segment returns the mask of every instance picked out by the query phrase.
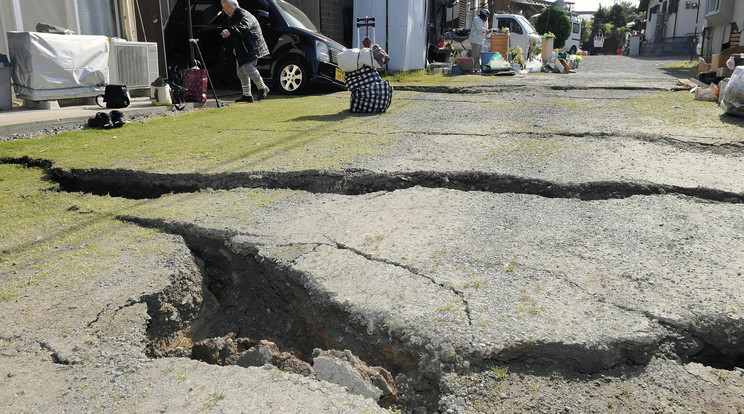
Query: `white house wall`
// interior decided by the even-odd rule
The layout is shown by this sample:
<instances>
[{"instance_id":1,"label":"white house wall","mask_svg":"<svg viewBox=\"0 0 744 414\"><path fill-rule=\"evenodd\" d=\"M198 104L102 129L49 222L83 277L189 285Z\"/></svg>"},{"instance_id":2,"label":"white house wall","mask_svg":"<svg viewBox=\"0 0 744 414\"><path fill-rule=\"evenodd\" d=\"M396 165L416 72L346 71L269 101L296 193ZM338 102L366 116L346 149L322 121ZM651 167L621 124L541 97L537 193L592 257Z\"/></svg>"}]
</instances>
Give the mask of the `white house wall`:
<instances>
[{"instance_id":1,"label":"white house wall","mask_svg":"<svg viewBox=\"0 0 744 414\"><path fill-rule=\"evenodd\" d=\"M74 0L56 0L52 1L46 0L17 0L20 4L24 31L35 31L37 23L46 23L67 28L77 32L76 10Z\"/></svg>"},{"instance_id":2,"label":"white house wall","mask_svg":"<svg viewBox=\"0 0 744 414\"><path fill-rule=\"evenodd\" d=\"M426 65L426 59L427 43L426 39L427 29L426 24L428 12L428 0L354 0L354 20L353 47L361 46L362 40L367 36L365 27L356 30L356 18L375 17L375 30L370 29L369 39L384 48L391 58L388 70L402 70L423 69Z\"/></svg>"},{"instance_id":3,"label":"white house wall","mask_svg":"<svg viewBox=\"0 0 744 414\"><path fill-rule=\"evenodd\" d=\"M693 36L695 32L695 21L699 8L686 8L686 0L681 0L678 7L677 13L671 14L669 18L665 33L665 39L679 38L682 37L684 38ZM700 16L698 22L703 21L702 16ZM701 28L696 31L699 33Z\"/></svg>"},{"instance_id":4,"label":"white house wall","mask_svg":"<svg viewBox=\"0 0 744 414\"><path fill-rule=\"evenodd\" d=\"M704 24L708 24L708 29L711 34L710 41L712 55L722 52L722 45L730 41L731 26L730 22L735 22L737 25L740 31L744 30L744 0L735 0L733 3L731 17L730 21L722 25L712 25L712 23L704 20ZM701 0L701 7L705 4L707 0ZM744 46L741 39L739 45L730 45L733 46Z\"/></svg>"},{"instance_id":5,"label":"white house wall","mask_svg":"<svg viewBox=\"0 0 744 414\"><path fill-rule=\"evenodd\" d=\"M371 17L375 17L375 29L370 28L369 36L371 40L379 44L389 52L391 51L387 41L387 34L386 25L388 10L388 3L396 3L401 0L355 0L354 3L353 29L354 29L352 47L361 47L362 41L366 35L366 31L364 27L357 29L357 18Z\"/></svg>"},{"instance_id":6,"label":"white house wall","mask_svg":"<svg viewBox=\"0 0 744 414\"><path fill-rule=\"evenodd\" d=\"M662 35L662 41L671 41L684 39L693 36L696 31L695 26L697 12L699 12L697 33L700 33L704 25L703 12L701 9L705 7L701 5L697 8L686 8L686 4L699 3L707 0L694 0L690 1L684 0L680 0L676 13L668 13L668 19ZM654 7L659 6L660 12L664 3L670 4L668 0L650 0L647 11L648 18L645 31L647 40L656 41L660 39L651 39L655 33L658 22L661 13L650 14L650 10Z\"/></svg>"}]
</instances>

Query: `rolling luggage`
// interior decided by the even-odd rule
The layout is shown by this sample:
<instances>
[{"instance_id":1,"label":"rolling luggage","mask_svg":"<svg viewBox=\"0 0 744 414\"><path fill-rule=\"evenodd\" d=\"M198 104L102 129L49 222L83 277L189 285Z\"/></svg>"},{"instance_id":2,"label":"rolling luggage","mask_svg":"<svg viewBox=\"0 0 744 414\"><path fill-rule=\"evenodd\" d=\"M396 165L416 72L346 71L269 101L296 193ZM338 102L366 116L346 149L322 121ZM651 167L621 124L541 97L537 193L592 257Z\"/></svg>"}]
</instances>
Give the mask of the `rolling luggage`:
<instances>
[{"instance_id":1,"label":"rolling luggage","mask_svg":"<svg viewBox=\"0 0 744 414\"><path fill-rule=\"evenodd\" d=\"M357 39L365 47L352 52L357 54L356 63L350 66L358 69L346 72L345 81L347 88L351 93L350 101L350 112L355 113L363 113L386 112L392 102L393 88L387 81L383 81L374 66L381 67L383 63L389 62L389 58L385 52L369 38L371 27L373 39L375 25L374 18L357 18ZM359 31L360 27L366 27L366 37L362 41ZM374 56L375 47L380 56ZM382 63L376 59L385 60Z\"/></svg>"}]
</instances>

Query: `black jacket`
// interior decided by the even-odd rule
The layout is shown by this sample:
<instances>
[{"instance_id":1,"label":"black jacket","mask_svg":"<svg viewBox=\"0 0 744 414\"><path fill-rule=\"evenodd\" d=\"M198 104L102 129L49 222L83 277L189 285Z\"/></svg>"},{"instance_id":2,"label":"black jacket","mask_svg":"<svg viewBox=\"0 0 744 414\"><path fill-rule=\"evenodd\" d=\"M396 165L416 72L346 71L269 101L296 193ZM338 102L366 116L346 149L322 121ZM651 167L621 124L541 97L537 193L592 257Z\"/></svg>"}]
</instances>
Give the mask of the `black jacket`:
<instances>
[{"instance_id":1,"label":"black jacket","mask_svg":"<svg viewBox=\"0 0 744 414\"><path fill-rule=\"evenodd\" d=\"M229 25L226 29L230 32L238 64L242 65L257 59L269 55L268 47L262 34L261 28L258 21L251 13L244 9L237 7L229 21Z\"/></svg>"}]
</instances>

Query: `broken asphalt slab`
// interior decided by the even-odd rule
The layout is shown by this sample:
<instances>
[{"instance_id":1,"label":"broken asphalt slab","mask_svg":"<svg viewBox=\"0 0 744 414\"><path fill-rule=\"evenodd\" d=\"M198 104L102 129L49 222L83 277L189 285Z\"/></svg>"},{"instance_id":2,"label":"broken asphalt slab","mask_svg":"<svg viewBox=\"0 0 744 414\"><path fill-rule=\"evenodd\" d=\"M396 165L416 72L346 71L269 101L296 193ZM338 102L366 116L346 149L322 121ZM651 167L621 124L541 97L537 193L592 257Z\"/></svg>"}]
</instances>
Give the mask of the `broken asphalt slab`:
<instances>
[{"instance_id":1,"label":"broken asphalt slab","mask_svg":"<svg viewBox=\"0 0 744 414\"><path fill-rule=\"evenodd\" d=\"M670 376L711 397L679 397L664 404L669 409L710 407L714 400L734 402L744 397L741 370L743 240L740 136L728 133L740 124L719 122L714 130L663 120L646 124L643 103L653 85L673 82L674 77L646 69L643 89L599 87L608 74L593 72L587 58L586 76L541 75L527 90L476 93L467 96L427 92L402 92L388 114L357 119L369 133L398 135L381 155L356 159L347 169L199 174L159 174L100 169L48 170L66 189L99 192L116 188L122 197L157 197L119 214L123 231L160 230L127 255L113 254L123 265L73 293L51 285L46 292L3 302L3 365L10 366L2 403L26 411L54 407L177 411L195 407L217 411L374 412L378 406L339 387L261 368L216 367L183 358L194 340L231 334L274 337L282 346L307 357L314 348L349 349L369 364L381 365L396 375L396 384L419 412L477 412L477 401L506 412L529 410L534 402L523 399L528 382L561 373L579 379L561 400L546 400L531 409L586 409L584 383L602 391L611 386L636 390L634 380L655 379L648 401L616 401L622 408L648 408L666 392L661 380ZM487 384L492 366L506 366L519 373L496 394L468 386L470 380ZM40 383L36 371L49 368L50 394L27 386ZM162 255L134 255L152 245L162 246ZM573 84L570 89L544 87L557 79ZM631 84L641 78L620 73L617 82ZM612 377L598 386L582 375ZM264 197L273 200L258 208L248 208ZM729 378L722 390L721 371ZM33 268L15 270L32 276ZM555 91L572 95L556 99Z\"/></svg>"}]
</instances>

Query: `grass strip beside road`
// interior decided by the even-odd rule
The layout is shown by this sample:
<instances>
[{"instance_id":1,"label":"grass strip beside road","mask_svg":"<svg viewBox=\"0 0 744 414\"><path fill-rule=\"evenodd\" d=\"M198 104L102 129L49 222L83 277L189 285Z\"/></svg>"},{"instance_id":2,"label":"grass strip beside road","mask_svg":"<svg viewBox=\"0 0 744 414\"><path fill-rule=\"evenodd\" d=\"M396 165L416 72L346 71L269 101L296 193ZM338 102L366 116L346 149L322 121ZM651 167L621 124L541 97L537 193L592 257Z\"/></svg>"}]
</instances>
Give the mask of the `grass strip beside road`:
<instances>
[{"instance_id":1,"label":"grass strip beside road","mask_svg":"<svg viewBox=\"0 0 744 414\"><path fill-rule=\"evenodd\" d=\"M54 291L72 291L95 285L97 280L113 272L121 273L123 268L132 268L133 272L142 264L167 258L170 251L163 243L162 234L118 221L112 216L136 207L136 201L57 191L57 187L44 180L42 170L14 165L0 165L0 236L0 302L26 295L44 295Z\"/></svg>"},{"instance_id":2,"label":"grass strip beside road","mask_svg":"<svg viewBox=\"0 0 744 414\"><path fill-rule=\"evenodd\" d=\"M66 169L121 169L165 173L209 173L247 171L277 171L336 168L349 163L356 157L377 154L390 140L395 139L394 135L382 133L388 128L386 119L378 114L350 114L348 95L340 93L331 95L268 99L256 104L242 104L129 123L121 128L106 130L88 129L33 139L11 141L0 143L0 153L9 158L26 157L53 161L55 167Z\"/></svg>"}]
</instances>

